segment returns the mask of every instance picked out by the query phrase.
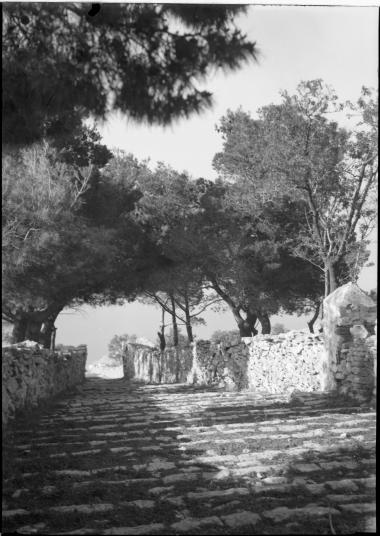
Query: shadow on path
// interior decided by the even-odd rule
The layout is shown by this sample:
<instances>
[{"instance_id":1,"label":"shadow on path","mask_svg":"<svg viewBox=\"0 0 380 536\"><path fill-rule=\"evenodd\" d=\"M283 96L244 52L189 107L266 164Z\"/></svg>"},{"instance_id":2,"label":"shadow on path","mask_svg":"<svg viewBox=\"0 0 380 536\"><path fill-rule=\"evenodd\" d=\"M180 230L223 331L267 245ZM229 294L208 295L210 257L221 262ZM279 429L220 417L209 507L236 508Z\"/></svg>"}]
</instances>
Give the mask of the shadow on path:
<instances>
[{"instance_id":1,"label":"shadow on path","mask_svg":"<svg viewBox=\"0 0 380 536\"><path fill-rule=\"evenodd\" d=\"M105 380L91 378L86 381L78 392L58 399L50 406L30 413L11 425L4 438L4 502L3 531L30 534L89 533L118 534L315 534L348 533L373 529L374 413L364 408L352 407L331 407L331 401L316 400L307 407L284 403L281 397L255 397L249 393L226 393L219 389L201 388L180 385L148 386L127 383L123 379Z\"/></svg>"}]
</instances>

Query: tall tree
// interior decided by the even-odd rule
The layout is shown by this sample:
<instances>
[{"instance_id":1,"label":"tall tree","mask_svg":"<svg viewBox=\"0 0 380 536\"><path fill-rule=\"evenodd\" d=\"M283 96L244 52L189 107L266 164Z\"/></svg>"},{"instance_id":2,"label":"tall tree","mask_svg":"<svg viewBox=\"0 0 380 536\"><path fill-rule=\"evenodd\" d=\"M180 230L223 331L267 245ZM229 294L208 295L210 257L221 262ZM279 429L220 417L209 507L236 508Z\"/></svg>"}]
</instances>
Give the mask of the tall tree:
<instances>
[{"instance_id":1,"label":"tall tree","mask_svg":"<svg viewBox=\"0 0 380 536\"><path fill-rule=\"evenodd\" d=\"M197 88L197 82L201 81L215 68L236 69L245 61L256 57L256 47L234 24L236 16L246 10L246 6L232 5L190 5L127 3L101 4L99 12L94 15L88 4L68 2L54 3L27 3L18 2L3 4L3 140L9 144L28 144L46 137L66 135L85 117L90 116L104 119L110 110L116 110L135 120L153 123L167 124L176 118L199 112L212 104L212 93Z\"/></svg>"},{"instance_id":2,"label":"tall tree","mask_svg":"<svg viewBox=\"0 0 380 536\"><path fill-rule=\"evenodd\" d=\"M290 243L294 255L318 267L324 275L326 296L348 278L355 279L368 256L366 241L374 225L376 214L373 202L378 171L377 160L377 101L372 92L364 87L357 105L348 104L351 112L359 115L360 122L352 132L339 127L337 123L327 119L327 114L342 111L345 107L339 103L336 94L320 80L301 82L294 96L284 92L282 104L266 106L258 112L258 119L254 119L242 111L230 112L222 119L219 128L224 140L223 151L215 156L214 165L220 174L229 180L247 185L250 189L255 202L254 209L273 201L282 203L287 198L300 202L303 207L302 227Z\"/></svg>"}]
</instances>

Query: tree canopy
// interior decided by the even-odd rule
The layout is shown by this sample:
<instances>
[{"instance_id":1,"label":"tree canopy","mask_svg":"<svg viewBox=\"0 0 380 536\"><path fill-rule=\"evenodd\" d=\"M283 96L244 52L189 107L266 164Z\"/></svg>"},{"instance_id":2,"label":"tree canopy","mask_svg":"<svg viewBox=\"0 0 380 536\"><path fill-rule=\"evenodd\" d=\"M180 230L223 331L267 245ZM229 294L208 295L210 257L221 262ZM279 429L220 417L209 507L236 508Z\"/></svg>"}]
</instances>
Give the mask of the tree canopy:
<instances>
[{"instance_id":1,"label":"tree canopy","mask_svg":"<svg viewBox=\"0 0 380 536\"><path fill-rule=\"evenodd\" d=\"M318 267L324 275L326 295L349 278L355 279L369 255L366 249L366 240L375 222L376 210L373 204L378 171L377 162L377 100L373 92L364 87L357 104L340 104L334 91L319 80L300 83L294 96L284 91L281 104L267 106L258 111L258 118L254 119L243 111L229 112L220 120L219 129L224 141L223 150L214 157L214 166L221 176L249 191L253 207L257 210L269 203L281 203L287 198L297 201L301 209L302 226L293 241L293 254ZM345 110L359 117L359 122L353 131L340 127L326 115Z\"/></svg>"},{"instance_id":2,"label":"tree canopy","mask_svg":"<svg viewBox=\"0 0 380 536\"><path fill-rule=\"evenodd\" d=\"M3 141L8 144L28 144L46 137L65 137L87 116L104 119L114 109L137 121L166 124L179 117L186 117L193 112L199 112L212 104L212 94L198 85L214 68L237 69L244 61L256 58L256 47L235 25L235 17L246 10L246 6L232 5L191 5L128 3L101 4L99 12L94 14L85 3L63 2L59 3L18 2L3 4Z\"/></svg>"}]
</instances>

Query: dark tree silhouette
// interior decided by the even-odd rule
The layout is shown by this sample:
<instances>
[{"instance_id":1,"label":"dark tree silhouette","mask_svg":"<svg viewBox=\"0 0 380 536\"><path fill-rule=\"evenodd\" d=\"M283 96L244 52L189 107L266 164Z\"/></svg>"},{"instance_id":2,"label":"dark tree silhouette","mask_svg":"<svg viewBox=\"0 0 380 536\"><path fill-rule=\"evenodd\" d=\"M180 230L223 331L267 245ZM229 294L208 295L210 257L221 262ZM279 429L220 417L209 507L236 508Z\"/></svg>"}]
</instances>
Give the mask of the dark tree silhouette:
<instances>
[{"instance_id":1,"label":"dark tree silhouette","mask_svg":"<svg viewBox=\"0 0 380 536\"><path fill-rule=\"evenodd\" d=\"M3 4L3 140L9 144L29 144L47 136L67 135L79 121L89 115L104 119L109 111L116 110L135 120L168 125L173 119L201 111L212 104L212 93L197 88L197 83L205 78L211 69L220 68L234 70L246 60L256 57L256 47L234 24L235 17L246 10L244 6L146 4L103 3L97 12L86 3L16 3Z\"/></svg>"}]
</instances>

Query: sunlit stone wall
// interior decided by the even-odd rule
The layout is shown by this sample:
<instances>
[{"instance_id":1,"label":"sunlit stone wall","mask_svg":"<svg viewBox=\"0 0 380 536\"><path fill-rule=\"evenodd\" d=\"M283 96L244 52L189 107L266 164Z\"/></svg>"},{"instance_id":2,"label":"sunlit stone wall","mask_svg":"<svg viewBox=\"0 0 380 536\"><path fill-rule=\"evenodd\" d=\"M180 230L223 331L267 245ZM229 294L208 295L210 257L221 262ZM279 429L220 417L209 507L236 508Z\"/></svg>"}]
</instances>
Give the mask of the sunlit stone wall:
<instances>
[{"instance_id":1,"label":"sunlit stone wall","mask_svg":"<svg viewBox=\"0 0 380 536\"><path fill-rule=\"evenodd\" d=\"M4 426L20 410L29 410L40 402L48 399L84 381L85 377L85 368L88 348L84 345L76 347L65 347L55 352L45 349L41 349L37 344L31 347L27 347L21 343L20 345L11 345L2 349L2 422Z\"/></svg>"},{"instance_id":2,"label":"sunlit stone wall","mask_svg":"<svg viewBox=\"0 0 380 536\"><path fill-rule=\"evenodd\" d=\"M181 348L167 347L163 353L157 348L153 348L145 345L129 343L126 346L123 357L123 364L124 378L131 380L132 379L154 384L157 383L184 383L188 373L192 364L192 348Z\"/></svg>"}]
</instances>

